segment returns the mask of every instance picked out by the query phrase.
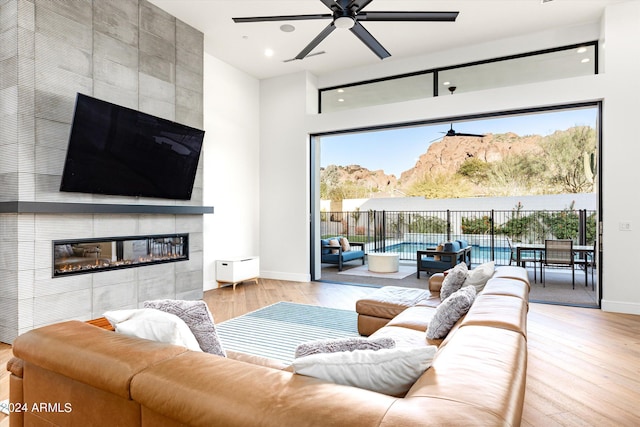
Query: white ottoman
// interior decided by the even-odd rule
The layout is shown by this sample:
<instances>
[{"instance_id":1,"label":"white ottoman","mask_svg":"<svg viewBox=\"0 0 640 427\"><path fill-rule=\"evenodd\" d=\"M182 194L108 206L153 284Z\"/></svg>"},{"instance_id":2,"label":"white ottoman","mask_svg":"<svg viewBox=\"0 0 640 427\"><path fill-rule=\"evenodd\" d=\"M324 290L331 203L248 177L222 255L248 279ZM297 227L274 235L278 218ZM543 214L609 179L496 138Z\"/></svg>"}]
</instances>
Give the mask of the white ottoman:
<instances>
[{"instance_id":1,"label":"white ottoman","mask_svg":"<svg viewBox=\"0 0 640 427\"><path fill-rule=\"evenodd\" d=\"M398 272L399 268L399 254L397 253L384 252L384 253L367 253L368 263L368 270L372 272L381 273L391 273Z\"/></svg>"}]
</instances>

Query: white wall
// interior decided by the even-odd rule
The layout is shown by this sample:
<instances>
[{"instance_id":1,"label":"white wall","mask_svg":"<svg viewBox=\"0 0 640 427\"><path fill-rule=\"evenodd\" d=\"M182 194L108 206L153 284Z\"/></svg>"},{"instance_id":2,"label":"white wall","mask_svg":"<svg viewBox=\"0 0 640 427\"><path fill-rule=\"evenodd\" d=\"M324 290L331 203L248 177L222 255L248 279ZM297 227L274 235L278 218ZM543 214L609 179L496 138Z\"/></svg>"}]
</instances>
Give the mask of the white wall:
<instances>
[{"instance_id":1,"label":"white wall","mask_svg":"<svg viewBox=\"0 0 640 427\"><path fill-rule=\"evenodd\" d=\"M363 70L350 70L317 79L327 86L412 70L420 64L427 68L588 41L605 38L604 58L607 72L603 74L460 94L455 96L426 99L364 108L340 113L303 115L306 94L312 81L299 74L261 81L261 114L264 122L261 131L261 253L264 270L268 270L270 277L284 279L309 274L309 226L304 219L308 211L310 193L308 183L309 144L306 138L308 134L380 125L534 107L604 100L603 147L602 165L604 226L603 305L604 310L640 313L640 288L630 280L626 262L635 260L640 249L629 249L637 240L640 227L640 210L635 192L625 193L640 176L637 164L640 157L640 146L634 143L634 126L639 111L640 39L640 2L630 1L608 7L604 23L566 29L560 28L549 32L463 48L426 57L389 63ZM619 221L632 221L632 231L618 232ZM273 242L285 243L287 251L285 256Z\"/></svg>"},{"instance_id":2,"label":"white wall","mask_svg":"<svg viewBox=\"0 0 640 427\"><path fill-rule=\"evenodd\" d=\"M603 295L602 306L604 310L640 314L640 290L633 266L640 255L640 248L637 244L640 239L640 200L638 196L637 183L640 179L640 147L637 134L640 105L640 20L640 2L630 1L607 8L604 20L604 48L606 95L604 103L602 172L603 176L603 253ZM631 222L631 231L619 231L619 222Z\"/></svg>"},{"instance_id":3,"label":"white wall","mask_svg":"<svg viewBox=\"0 0 640 427\"><path fill-rule=\"evenodd\" d=\"M309 136L305 124L307 113L317 108L313 100L317 95L314 78L305 72L261 81L260 92L261 99L260 106L261 124L260 149L260 225L261 239L260 246L261 268L261 277L285 280L310 281L309 242L310 211L309 192L310 181L309 176Z\"/></svg>"},{"instance_id":4,"label":"white wall","mask_svg":"<svg viewBox=\"0 0 640 427\"><path fill-rule=\"evenodd\" d=\"M204 215L203 269L204 291L215 287L215 260L222 259L259 255L259 218L260 214L259 191L260 152L259 135L259 84L258 80L228 65L205 53L204 64L204 127L205 131L204 150L203 205L214 206L214 215Z\"/></svg>"}]
</instances>

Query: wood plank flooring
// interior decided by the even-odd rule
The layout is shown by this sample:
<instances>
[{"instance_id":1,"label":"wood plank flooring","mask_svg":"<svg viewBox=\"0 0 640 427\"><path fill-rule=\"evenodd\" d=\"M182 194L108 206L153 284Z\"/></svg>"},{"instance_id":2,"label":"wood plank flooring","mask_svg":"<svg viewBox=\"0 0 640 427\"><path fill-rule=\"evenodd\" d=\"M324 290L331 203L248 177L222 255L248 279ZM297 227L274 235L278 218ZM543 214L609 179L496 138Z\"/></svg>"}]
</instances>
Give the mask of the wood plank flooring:
<instances>
[{"instance_id":1,"label":"wood plank flooring","mask_svg":"<svg viewBox=\"0 0 640 427\"><path fill-rule=\"evenodd\" d=\"M531 303L528 318L528 366L527 385L522 426L557 426L640 426L640 334L640 316L607 313L600 310ZM205 298L217 323L280 301L298 302L352 310L357 300L371 292L374 288L326 283L304 283L261 279L257 285L251 282L238 285L234 291L231 286L205 292ZM0 400L8 398L8 374L3 368L11 356L10 346L0 344ZM8 427L8 418L0 413L0 427Z\"/></svg>"}]
</instances>

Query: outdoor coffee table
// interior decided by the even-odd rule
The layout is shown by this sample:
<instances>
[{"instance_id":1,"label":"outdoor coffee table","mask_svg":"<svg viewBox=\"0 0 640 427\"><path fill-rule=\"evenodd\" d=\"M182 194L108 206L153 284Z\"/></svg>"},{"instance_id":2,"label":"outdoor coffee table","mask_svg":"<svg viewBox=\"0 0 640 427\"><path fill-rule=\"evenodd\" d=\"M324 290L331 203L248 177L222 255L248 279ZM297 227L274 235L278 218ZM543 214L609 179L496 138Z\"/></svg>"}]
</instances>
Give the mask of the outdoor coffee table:
<instances>
[{"instance_id":1,"label":"outdoor coffee table","mask_svg":"<svg viewBox=\"0 0 640 427\"><path fill-rule=\"evenodd\" d=\"M381 253L367 253L368 263L368 270L372 272L381 273L389 273L398 272L399 268L399 253L383 252Z\"/></svg>"}]
</instances>

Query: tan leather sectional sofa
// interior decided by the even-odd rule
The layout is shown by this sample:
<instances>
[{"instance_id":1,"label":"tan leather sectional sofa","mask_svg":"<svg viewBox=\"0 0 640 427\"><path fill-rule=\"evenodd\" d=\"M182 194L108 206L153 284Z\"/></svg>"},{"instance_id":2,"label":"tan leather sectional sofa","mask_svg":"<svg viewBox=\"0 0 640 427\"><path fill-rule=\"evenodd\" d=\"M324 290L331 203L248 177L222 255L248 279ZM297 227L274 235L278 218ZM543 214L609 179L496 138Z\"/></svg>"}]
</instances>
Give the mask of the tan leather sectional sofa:
<instances>
[{"instance_id":1,"label":"tan leather sectional sofa","mask_svg":"<svg viewBox=\"0 0 640 427\"><path fill-rule=\"evenodd\" d=\"M348 386L338 385L293 373L267 361L232 353L226 358L187 350L181 347L124 336L83 322L69 321L40 328L21 335L14 342L14 357L10 362L10 397L14 410L20 406L25 410L11 414L9 426L252 426L440 426L447 425L516 426L520 424L525 390L527 359L526 324L529 285L524 269L508 267L496 271L465 317L458 322L440 345L434 361L402 399ZM431 281L433 293L430 302L409 307L372 335L394 336L398 345L429 345L424 333L442 277L436 274Z\"/></svg>"}]
</instances>

